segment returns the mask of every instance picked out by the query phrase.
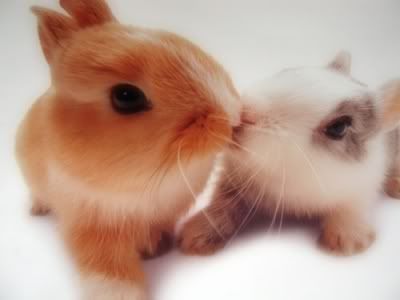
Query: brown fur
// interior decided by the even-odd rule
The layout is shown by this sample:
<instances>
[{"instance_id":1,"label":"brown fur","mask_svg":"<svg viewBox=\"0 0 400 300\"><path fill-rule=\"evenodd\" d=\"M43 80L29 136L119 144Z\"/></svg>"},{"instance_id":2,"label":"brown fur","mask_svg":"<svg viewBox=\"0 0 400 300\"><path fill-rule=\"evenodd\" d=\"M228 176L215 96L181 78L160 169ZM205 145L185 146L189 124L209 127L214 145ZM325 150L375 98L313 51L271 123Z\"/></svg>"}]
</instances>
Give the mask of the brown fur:
<instances>
[{"instance_id":1,"label":"brown fur","mask_svg":"<svg viewBox=\"0 0 400 300\"><path fill-rule=\"evenodd\" d=\"M211 254L224 247L225 245L233 236L246 219L245 219L249 212L250 208L246 200L240 197L240 191L232 186L227 180L217 186L213 199L218 199L218 201L212 201L209 206L192 217L185 225L180 233L178 241L180 248L183 252L188 254L207 255Z\"/></svg>"},{"instance_id":2,"label":"brown fur","mask_svg":"<svg viewBox=\"0 0 400 300\"><path fill-rule=\"evenodd\" d=\"M144 279L140 264L140 256L146 257L161 254L171 246L169 239L176 221L189 207L193 201L192 192L199 193L204 185L216 154L231 135L231 124L221 102L236 100L238 96L228 75L221 66L199 48L183 38L167 32L128 27L118 24L104 1L61 0L61 4L73 18L42 8L33 9L39 20L39 33L43 50L52 72L52 87L32 107L20 128L17 139L17 155L34 200L32 212L38 214L51 209L59 219L69 248L82 274L99 274L109 279L129 280L143 285ZM152 104L153 110L133 115L120 115L113 111L110 104L111 87L121 83L130 83L141 88ZM187 187L183 175L189 182L192 187ZM220 99L222 94L232 99Z\"/></svg>"},{"instance_id":3,"label":"brown fur","mask_svg":"<svg viewBox=\"0 0 400 300\"><path fill-rule=\"evenodd\" d=\"M107 22L116 21L110 9L104 0L60 0L60 5L72 16L76 19L81 27L86 27L90 26L103 24Z\"/></svg>"},{"instance_id":4,"label":"brown fur","mask_svg":"<svg viewBox=\"0 0 400 300\"><path fill-rule=\"evenodd\" d=\"M39 17L39 24L38 28L39 32L39 36L43 51L46 58L50 64L52 57L54 49L58 48L63 46L62 43L73 35L74 32L78 30L78 27L75 21L61 14L44 8L38 7L32 7L32 12Z\"/></svg>"},{"instance_id":5,"label":"brown fur","mask_svg":"<svg viewBox=\"0 0 400 300\"><path fill-rule=\"evenodd\" d=\"M144 284L144 275L142 270L139 256L132 250L138 247L137 242L138 240L134 233L138 231L138 227L129 222L121 224L108 226L103 224L94 222L89 224L77 222L73 222L70 226L66 226L65 231L65 235L66 241L74 257L81 272L91 274L95 273L99 274L103 274L115 279L124 280L130 280Z\"/></svg>"}]
</instances>

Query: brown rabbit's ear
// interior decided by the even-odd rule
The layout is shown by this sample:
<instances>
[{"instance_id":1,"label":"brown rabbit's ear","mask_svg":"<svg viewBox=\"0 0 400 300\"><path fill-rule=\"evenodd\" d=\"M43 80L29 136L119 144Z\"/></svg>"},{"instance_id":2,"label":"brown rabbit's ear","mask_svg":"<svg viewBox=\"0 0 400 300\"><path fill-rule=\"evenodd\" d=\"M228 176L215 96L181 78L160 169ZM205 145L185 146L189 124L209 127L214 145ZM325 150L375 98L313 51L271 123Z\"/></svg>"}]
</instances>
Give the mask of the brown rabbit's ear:
<instances>
[{"instance_id":1,"label":"brown rabbit's ear","mask_svg":"<svg viewBox=\"0 0 400 300\"><path fill-rule=\"evenodd\" d=\"M380 90L381 101L383 101L383 129L388 131L393 129L400 124L400 79L396 79L384 85Z\"/></svg>"},{"instance_id":2,"label":"brown rabbit's ear","mask_svg":"<svg viewBox=\"0 0 400 300\"><path fill-rule=\"evenodd\" d=\"M350 74L351 70L351 55L349 52L345 51L342 51L338 53L333 60L328 66L329 68L334 69L342 73L346 74Z\"/></svg>"},{"instance_id":3,"label":"brown rabbit's ear","mask_svg":"<svg viewBox=\"0 0 400 300\"><path fill-rule=\"evenodd\" d=\"M42 49L47 60L50 64L55 50L61 46L63 41L64 41L71 37L74 32L78 29L77 25L71 18L54 11L47 9L35 6L30 9L38 18L38 24L39 36L42 48Z\"/></svg>"},{"instance_id":4,"label":"brown rabbit's ear","mask_svg":"<svg viewBox=\"0 0 400 300\"><path fill-rule=\"evenodd\" d=\"M72 17L76 19L80 27L86 27L103 24L109 22L115 21L115 18L106 2L103 0L60 0L60 4Z\"/></svg>"}]
</instances>

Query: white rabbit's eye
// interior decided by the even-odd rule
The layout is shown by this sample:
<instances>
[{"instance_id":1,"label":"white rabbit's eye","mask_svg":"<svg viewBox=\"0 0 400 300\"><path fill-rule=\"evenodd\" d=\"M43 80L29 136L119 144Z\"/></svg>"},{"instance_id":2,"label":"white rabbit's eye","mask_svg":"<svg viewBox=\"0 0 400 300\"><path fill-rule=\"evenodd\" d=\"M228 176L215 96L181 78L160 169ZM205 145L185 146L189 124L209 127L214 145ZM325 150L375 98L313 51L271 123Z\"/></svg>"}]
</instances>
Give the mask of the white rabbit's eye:
<instances>
[{"instance_id":1,"label":"white rabbit's eye","mask_svg":"<svg viewBox=\"0 0 400 300\"><path fill-rule=\"evenodd\" d=\"M325 135L331 139L336 140L341 140L346 134L348 129L352 124L352 118L349 116L343 116L338 118L333 121L326 127L324 131Z\"/></svg>"},{"instance_id":2,"label":"white rabbit's eye","mask_svg":"<svg viewBox=\"0 0 400 300\"><path fill-rule=\"evenodd\" d=\"M111 100L112 106L117 113L124 114L132 114L145 111L151 109L151 104L146 97L142 90L139 89L139 88L129 84L120 84L113 87L111 91Z\"/></svg>"}]
</instances>

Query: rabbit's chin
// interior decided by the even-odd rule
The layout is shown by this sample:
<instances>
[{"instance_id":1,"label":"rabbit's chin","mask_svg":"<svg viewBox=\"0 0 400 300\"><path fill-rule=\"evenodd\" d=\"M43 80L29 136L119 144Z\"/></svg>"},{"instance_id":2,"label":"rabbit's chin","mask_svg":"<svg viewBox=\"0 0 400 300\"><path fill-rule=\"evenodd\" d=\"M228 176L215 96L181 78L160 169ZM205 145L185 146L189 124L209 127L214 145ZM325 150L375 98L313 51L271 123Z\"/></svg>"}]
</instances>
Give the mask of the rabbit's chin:
<instances>
[{"instance_id":1,"label":"rabbit's chin","mask_svg":"<svg viewBox=\"0 0 400 300\"><path fill-rule=\"evenodd\" d=\"M242 146L247 150L237 149L229 152L227 156L228 163L227 172L229 176L235 180L238 187L249 184L245 192L247 198L260 201L260 205L273 212L279 205L286 213L300 215L317 215L328 211L338 206L345 205L363 206L368 204L376 198L383 184L387 167L387 150L385 141L386 137L382 134L373 139L368 145L368 149L363 160L359 161L343 161L327 153L307 147L287 146L278 147L274 145L266 148L262 142L257 149L256 142ZM247 178L250 182L243 182L243 178Z\"/></svg>"},{"instance_id":2,"label":"rabbit's chin","mask_svg":"<svg viewBox=\"0 0 400 300\"><path fill-rule=\"evenodd\" d=\"M174 166L165 174L161 171L153 176L142 175L141 179L136 173L125 178L133 178L130 189L126 188L129 182L122 183L126 186L121 190L117 189L122 186L118 179L109 178L103 186L93 185L82 180L78 177L72 176L55 161L48 163L48 176L49 188L44 198L49 199L58 199L49 205L63 214L72 208L85 207L89 210L97 213L104 218L110 220L124 216L131 216L145 220L160 222L183 213L193 202L196 195L200 193L205 184L213 165L214 157L210 156L202 159L193 159L189 163Z\"/></svg>"}]
</instances>

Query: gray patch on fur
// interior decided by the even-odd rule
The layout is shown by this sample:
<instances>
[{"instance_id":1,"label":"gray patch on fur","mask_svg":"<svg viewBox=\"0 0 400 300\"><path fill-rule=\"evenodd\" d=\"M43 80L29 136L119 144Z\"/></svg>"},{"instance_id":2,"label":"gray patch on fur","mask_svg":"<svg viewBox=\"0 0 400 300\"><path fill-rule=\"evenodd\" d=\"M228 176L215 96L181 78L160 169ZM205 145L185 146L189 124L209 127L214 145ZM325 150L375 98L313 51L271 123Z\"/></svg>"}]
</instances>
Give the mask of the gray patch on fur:
<instances>
[{"instance_id":1,"label":"gray patch on fur","mask_svg":"<svg viewBox=\"0 0 400 300\"><path fill-rule=\"evenodd\" d=\"M361 161L365 155L367 147L366 146L367 140L379 131L379 119L378 110L371 95L367 94L357 99L346 100L339 104L335 111L326 118L314 132L312 138L312 142L325 150L342 159L357 161ZM333 140L326 136L324 130L329 123L342 116L350 116L352 119L352 124L344 138L341 140Z\"/></svg>"}]
</instances>

